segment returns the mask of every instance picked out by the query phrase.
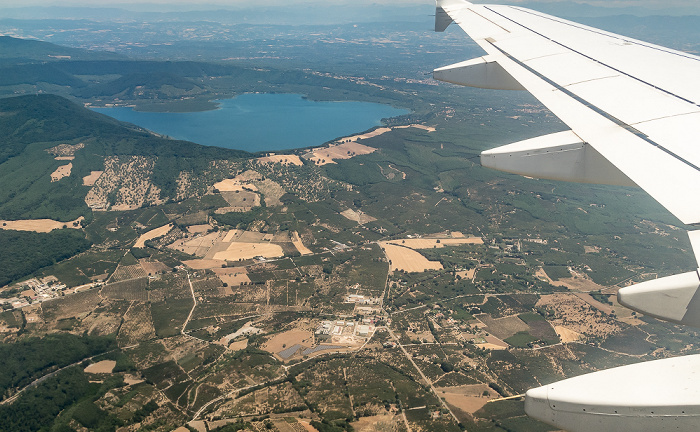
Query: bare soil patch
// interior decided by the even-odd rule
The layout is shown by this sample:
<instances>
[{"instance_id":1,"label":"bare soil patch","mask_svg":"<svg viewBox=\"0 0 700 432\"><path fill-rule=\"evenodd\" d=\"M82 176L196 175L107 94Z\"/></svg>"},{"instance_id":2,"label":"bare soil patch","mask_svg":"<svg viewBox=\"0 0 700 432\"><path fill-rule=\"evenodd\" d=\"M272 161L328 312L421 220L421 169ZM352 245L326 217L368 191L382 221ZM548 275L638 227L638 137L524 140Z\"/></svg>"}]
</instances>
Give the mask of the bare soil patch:
<instances>
[{"instance_id":1,"label":"bare soil patch","mask_svg":"<svg viewBox=\"0 0 700 432\"><path fill-rule=\"evenodd\" d=\"M312 345L313 339L313 333L307 330L293 329L295 330L290 330L277 334L267 341L262 347L265 350L272 353L277 353L287 348L297 344L309 347Z\"/></svg>"},{"instance_id":2,"label":"bare soil patch","mask_svg":"<svg viewBox=\"0 0 700 432\"><path fill-rule=\"evenodd\" d=\"M93 186L103 173L103 171L91 171L91 173L87 176L83 177L83 185L86 186Z\"/></svg>"},{"instance_id":3,"label":"bare soil patch","mask_svg":"<svg viewBox=\"0 0 700 432\"><path fill-rule=\"evenodd\" d=\"M134 247L138 248L142 248L145 246L145 242L152 239L166 235L173 227L172 223L153 229L141 235L134 245Z\"/></svg>"},{"instance_id":4,"label":"bare soil patch","mask_svg":"<svg viewBox=\"0 0 700 432\"><path fill-rule=\"evenodd\" d=\"M280 163L284 165L293 165L302 166L303 163L300 157L296 155L267 155L269 156L262 157L257 159L258 163L263 163L261 164L270 163Z\"/></svg>"},{"instance_id":5,"label":"bare soil patch","mask_svg":"<svg viewBox=\"0 0 700 432\"><path fill-rule=\"evenodd\" d=\"M440 397L444 398L447 403L457 408L469 413L473 413L480 409L490 400L500 396L486 384L475 384L473 385L467 385L452 387L437 387L436 389ZM488 396L483 396L485 392Z\"/></svg>"},{"instance_id":6,"label":"bare soil patch","mask_svg":"<svg viewBox=\"0 0 700 432\"><path fill-rule=\"evenodd\" d=\"M419 253L411 249L386 242L379 242L389 261L391 270L401 270L409 272L422 272L428 270L438 270L443 268L440 262L429 260Z\"/></svg>"},{"instance_id":7,"label":"bare soil patch","mask_svg":"<svg viewBox=\"0 0 700 432\"><path fill-rule=\"evenodd\" d=\"M350 209L348 209L340 213L341 215L350 220L362 224L368 223L376 220L376 218L368 215L363 212Z\"/></svg>"},{"instance_id":8,"label":"bare soil patch","mask_svg":"<svg viewBox=\"0 0 700 432\"><path fill-rule=\"evenodd\" d=\"M582 335L578 333L563 326L554 326L555 331L563 343L573 342L578 340L582 338Z\"/></svg>"},{"instance_id":9,"label":"bare soil patch","mask_svg":"<svg viewBox=\"0 0 700 432\"><path fill-rule=\"evenodd\" d=\"M228 349L234 351L238 351L246 348L248 344L248 339L242 339L242 340L234 342L229 343L227 346Z\"/></svg>"},{"instance_id":10,"label":"bare soil patch","mask_svg":"<svg viewBox=\"0 0 700 432\"><path fill-rule=\"evenodd\" d=\"M112 360L104 360L99 362L88 365L83 371L87 373L100 374L111 374L113 370L116 365L116 361Z\"/></svg>"},{"instance_id":11,"label":"bare soil patch","mask_svg":"<svg viewBox=\"0 0 700 432\"><path fill-rule=\"evenodd\" d=\"M49 219L10 220L0 220L0 229L24 231L30 231L44 233L49 232L55 229L69 228L76 229L81 229L80 222L84 219L82 216L75 220L68 222L62 222Z\"/></svg>"},{"instance_id":12,"label":"bare soil patch","mask_svg":"<svg viewBox=\"0 0 700 432\"><path fill-rule=\"evenodd\" d=\"M59 166L51 175L51 182L55 182L58 181L63 178L66 177L70 176L72 168L72 163L67 163L69 164Z\"/></svg>"}]
</instances>

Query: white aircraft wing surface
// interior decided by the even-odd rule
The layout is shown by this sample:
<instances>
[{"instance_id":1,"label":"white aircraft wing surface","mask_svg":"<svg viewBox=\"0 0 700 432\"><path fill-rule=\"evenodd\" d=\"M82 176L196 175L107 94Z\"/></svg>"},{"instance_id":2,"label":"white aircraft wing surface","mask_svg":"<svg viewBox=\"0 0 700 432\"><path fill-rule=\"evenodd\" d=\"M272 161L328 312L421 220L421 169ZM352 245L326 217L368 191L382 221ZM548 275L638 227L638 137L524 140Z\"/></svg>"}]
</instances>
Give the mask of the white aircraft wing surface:
<instances>
[{"instance_id":1,"label":"white aircraft wing surface","mask_svg":"<svg viewBox=\"0 0 700 432\"><path fill-rule=\"evenodd\" d=\"M700 57L643 42L519 7L499 5L475 5L463 0L437 0L435 31L443 31L454 21L484 49L485 56L434 70L435 79L462 85L496 89L523 89L529 91L566 124L570 130L529 139L483 152L481 156L482 166L534 177L582 182L640 186L685 224L700 224ZM700 431L700 401L697 390L700 386L700 354L623 367L576 377L528 391L525 400L525 411L533 417L570 431L588 432L649 431L665 430ZM649 281L619 290L618 299L621 304L654 317L680 324L700 327L700 274L699 270ZM700 231L691 231L688 236L700 266Z\"/></svg>"},{"instance_id":2,"label":"white aircraft wing surface","mask_svg":"<svg viewBox=\"0 0 700 432\"><path fill-rule=\"evenodd\" d=\"M532 141L522 149L505 148L492 150L481 155L484 165L508 171L540 177L598 183L637 184L686 224L700 224L700 201L697 197L700 183L700 57L621 36L523 8L503 5L476 5L460 0L437 0L436 30L443 30L453 20L486 51L487 56L435 70L435 77L443 81L488 88L525 88L572 129L561 143L552 137L544 137L542 142ZM560 168L552 172L552 163Z\"/></svg>"}]
</instances>

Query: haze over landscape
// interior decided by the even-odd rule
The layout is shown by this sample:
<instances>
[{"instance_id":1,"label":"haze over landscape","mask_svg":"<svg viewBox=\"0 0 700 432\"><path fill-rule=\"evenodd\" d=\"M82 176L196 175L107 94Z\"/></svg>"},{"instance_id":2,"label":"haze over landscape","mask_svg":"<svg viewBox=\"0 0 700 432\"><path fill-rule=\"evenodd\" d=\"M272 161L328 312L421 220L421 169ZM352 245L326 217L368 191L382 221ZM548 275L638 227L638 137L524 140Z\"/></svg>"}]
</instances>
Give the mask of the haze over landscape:
<instances>
[{"instance_id":1,"label":"haze over landscape","mask_svg":"<svg viewBox=\"0 0 700 432\"><path fill-rule=\"evenodd\" d=\"M479 166L479 153L485 149L565 129L564 125L529 94L458 87L432 80L432 69L484 54L456 25L441 34L432 32L434 4L421 1L353 2L230 2L70 3L32 0L18 4L0 3L0 306L0 429L16 431L262 431L548 431L556 429L525 416L522 399L505 399L544 384L614 366L698 352L698 331L644 317L617 304L618 288L694 268L685 227L641 189L539 180L495 172ZM683 2L649 0L510 2L694 54L700 53L700 9Z\"/></svg>"}]
</instances>

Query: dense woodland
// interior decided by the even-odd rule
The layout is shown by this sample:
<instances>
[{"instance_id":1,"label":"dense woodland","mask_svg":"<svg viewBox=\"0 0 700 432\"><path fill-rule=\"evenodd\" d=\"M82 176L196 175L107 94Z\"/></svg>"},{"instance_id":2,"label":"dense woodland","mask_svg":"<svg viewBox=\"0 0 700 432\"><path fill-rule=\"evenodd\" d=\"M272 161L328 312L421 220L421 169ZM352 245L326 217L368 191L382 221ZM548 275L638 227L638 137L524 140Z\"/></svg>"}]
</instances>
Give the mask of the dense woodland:
<instances>
[{"instance_id":1,"label":"dense woodland","mask_svg":"<svg viewBox=\"0 0 700 432\"><path fill-rule=\"evenodd\" d=\"M82 231L71 229L53 230L49 233L39 233L20 231L0 230L0 284L2 286L21 277L66 259L88 249L92 243L86 239Z\"/></svg>"}]
</instances>

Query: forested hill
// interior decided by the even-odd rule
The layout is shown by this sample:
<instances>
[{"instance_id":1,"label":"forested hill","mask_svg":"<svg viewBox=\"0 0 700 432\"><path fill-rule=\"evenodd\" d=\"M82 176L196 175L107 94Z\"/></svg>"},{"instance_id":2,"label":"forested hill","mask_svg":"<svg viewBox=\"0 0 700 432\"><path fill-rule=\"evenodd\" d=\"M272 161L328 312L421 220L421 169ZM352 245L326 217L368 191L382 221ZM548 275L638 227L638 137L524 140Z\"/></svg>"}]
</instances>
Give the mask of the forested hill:
<instances>
[{"instance_id":1,"label":"forested hill","mask_svg":"<svg viewBox=\"0 0 700 432\"><path fill-rule=\"evenodd\" d=\"M103 51L93 51L62 46L47 42L41 41L24 39L7 36L0 36L0 62L5 63L8 61L17 62L21 61L25 62L30 61L56 61L69 59L76 60L105 60L124 59L124 55Z\"/></svg>"},{"instance_id":2,"label":"forested hill","mask_svg":"<svg viewBox=\"0 0 700 432\"><path fill-rule=\"evenodd\" d=\"M159 191L159 200L175 199L177 195L177 178L184 171L196 176L202 173L213 160L247 158L248 152L203 146L189 142L165 139L132 125L125 124L87 109L59 96L51 95L33 95L0 99L0 156L0 219L48 218L69 221L81 215L89 216L90 210L84 200L91 187L83 185L83 178L92 172L105 170L105 158L133 161L135 156L148 163L148 182ZM71 166L70 175L51 182L51 173L70 162ZM69 162L60 151L55 149L60 148L73 148L68 156L73 157Z\"/></svg>"}]
</instances>

